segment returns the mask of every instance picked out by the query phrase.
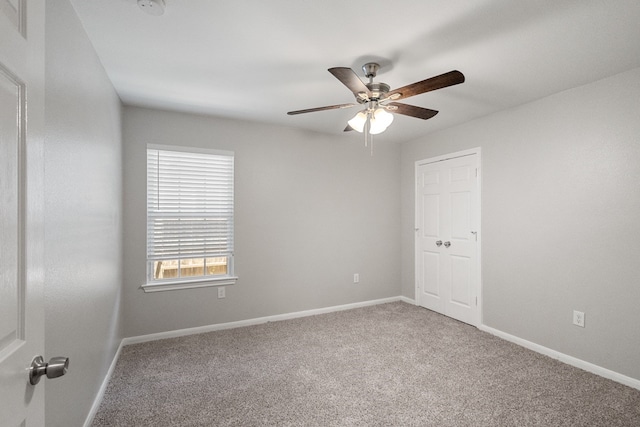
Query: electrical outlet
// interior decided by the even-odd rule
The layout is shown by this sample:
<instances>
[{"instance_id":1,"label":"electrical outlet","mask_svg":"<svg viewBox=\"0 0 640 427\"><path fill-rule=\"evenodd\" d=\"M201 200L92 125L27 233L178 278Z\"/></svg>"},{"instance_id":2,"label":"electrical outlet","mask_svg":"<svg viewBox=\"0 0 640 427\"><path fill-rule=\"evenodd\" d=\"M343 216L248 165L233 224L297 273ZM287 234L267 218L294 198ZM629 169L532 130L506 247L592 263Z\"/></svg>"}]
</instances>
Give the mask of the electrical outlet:
<instances>
[{"instance_id":1,"label":"electrical outlet","mask_svg":"<svg viewBox=\"0 0 640 427\"><path fill-rule=\"evenodd\" d=\"M580 327L585 327L585 313L580 311L574 310L573 313L573 324Z\"/></svg>"},{"instance_id":2,"label":"electrical outlet","mask_svg":"<svg viewBox=\"0 0 640 427\"><path fill-rule=\"evenodd\" d=\"M218 287L217 290L218 294L218 298L221 299L226 297L226 294L225 287Z\"/></svg>"},{"instance_id":3,"label":"electrical outlet","mask_svg":"<svg viewBox=\"0 0 640 427\"><path fill-rule=\"evenodd\" d=\"M359 274L357 273L356 272L353 276L353 283L359 283L360 279L359 281Z\"/></svg>"}]
</instances>

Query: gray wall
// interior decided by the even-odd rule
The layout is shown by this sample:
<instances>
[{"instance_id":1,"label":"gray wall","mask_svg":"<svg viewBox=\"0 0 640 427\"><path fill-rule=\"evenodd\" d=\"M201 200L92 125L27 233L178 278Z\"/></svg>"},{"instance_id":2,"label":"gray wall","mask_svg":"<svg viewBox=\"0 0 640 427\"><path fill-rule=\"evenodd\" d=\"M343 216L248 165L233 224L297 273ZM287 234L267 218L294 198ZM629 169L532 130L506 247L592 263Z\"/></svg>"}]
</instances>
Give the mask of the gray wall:
<instances>
[{"instance_id":1,"label":"gray wall","mask_svg":"<svg viewBox=\"0 0 640 427\"><path fill-rule=\"evenodd\" d=\"M414 298L413 263L414 161L478 146L482 148L482 241L483 323L488 326L640 380L640 309L640 220L640 68L431 135L403 145L401 158L402 216L402 295ZM584 329L572 325L573 309L586 312L586 325Z\"/></svg>"},{"instance_id":2,"label":"gray wall","mask_svg":"<svg viewBox=\"0 0 640 427\"><path fill-rule=\"evenodd\" d=\"M399 145L379 142L372 158L362 144L361 139L353 136L330 136L275 126L125 106L123 118L124 166L124 276L123 301L125 337L260 317L395 296L400 294L400 244ZM226 299L218 299L215 287L144 294L140 287L145 282L146 192L146 143L203 147L235 151L236 242L235 263L239 282L226 288ZM360 284L352 284L354 273L360 273Z\"/></svg>"},{"instance_id":3,"label":"gray wall","mask_svg":"<svg viewBox=\"0 0 640 427\"><path fill-rule=\"evenodd\" d=\"M121 339L119 306L122 278L121 209L122 204L121 149L121 114L120 103L73 9L67 0L46 0L46 84L45 188L45 357L65 355L70 357L70 369L67 375L54 381L46 381L46 426L79 426L83 424L110 365Z\"/></svg>"}]
</instances>

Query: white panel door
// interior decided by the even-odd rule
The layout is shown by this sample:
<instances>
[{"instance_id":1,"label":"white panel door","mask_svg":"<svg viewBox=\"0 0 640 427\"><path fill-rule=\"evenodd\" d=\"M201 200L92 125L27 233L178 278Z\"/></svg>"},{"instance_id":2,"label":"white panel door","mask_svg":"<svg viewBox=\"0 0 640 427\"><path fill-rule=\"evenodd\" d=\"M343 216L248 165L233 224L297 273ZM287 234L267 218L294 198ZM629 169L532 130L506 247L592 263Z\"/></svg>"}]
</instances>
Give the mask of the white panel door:
<instances>
[{"instance_id":1,"label":"white panel door","mask_svg":"<svg viewBox=\"0 0 640 427\"><path fill-rule=\"evenodd\" d=\"M29 383L28 369L34 356L42 353L44 349L43 292L43 213L42 209L43 187L44 71L44 0L0 0L0 425L9 427L18 426L44 426L44 385L33 386Z\"/></svg>"},{"instance_id":2,"label":"white panel door","mask_svg":"<svg viewBox=\"0 0 640 427\"><path fill-rule=\"evenodd\" d=\"M477 240L479 223L478 155L474 153L467 153L458 157L425 160L416 164L416 299L418 304L424 307L464 322L477 326L480 320L479 298L479 245Z\"/></svg>"}]
</instances>

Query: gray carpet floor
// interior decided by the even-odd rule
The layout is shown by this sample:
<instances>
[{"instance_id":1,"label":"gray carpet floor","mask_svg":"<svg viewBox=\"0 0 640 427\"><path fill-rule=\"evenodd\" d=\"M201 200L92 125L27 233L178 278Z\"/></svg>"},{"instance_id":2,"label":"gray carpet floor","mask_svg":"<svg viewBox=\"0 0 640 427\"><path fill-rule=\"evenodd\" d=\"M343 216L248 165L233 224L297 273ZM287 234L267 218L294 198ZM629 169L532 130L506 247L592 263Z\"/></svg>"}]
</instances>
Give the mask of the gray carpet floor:
<instances>
[{"instance_id":1,"label":"gray carpet floor","mask_svg":"<svg viewBox=\"0 0 640 427\"><path fill-rule=\"evenodd\" d=\"M122 353L92 426L611 426L640 426L640 391L597 376L526 349L425 309L401 302L396 302L346 311L126 346Z\"/></svg>"}]
</instances>

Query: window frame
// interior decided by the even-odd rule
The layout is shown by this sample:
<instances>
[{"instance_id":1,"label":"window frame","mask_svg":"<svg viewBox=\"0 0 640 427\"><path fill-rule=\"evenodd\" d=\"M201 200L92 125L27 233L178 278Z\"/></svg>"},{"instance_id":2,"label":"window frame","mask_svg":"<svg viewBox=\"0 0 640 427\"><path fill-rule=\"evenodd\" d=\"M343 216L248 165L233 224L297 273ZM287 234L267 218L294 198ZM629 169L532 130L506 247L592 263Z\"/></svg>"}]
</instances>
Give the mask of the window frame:
<instances>
[{"instance_id":1,"label":"window frame","mask_svg":"<svg viewBox=\"0 0 640 427\"><path fill-rule=\"evenodd\" d=\"M154 262L158 259L149 259L149 242L148 233L150 217L148 203L149 195L149 172L146 167L150 150L168 151L207 155L228 156L232 159L231 177L234 187L235 181L235 153L232 151L168 145L147 144L145 152L145 220L146 240L145 246L146 282L140 287L146 292L154 292L231 285L235 284L238 278L235 274L233 242L235 238L235 231L233 225L231 229L232 242L231 252L227 253L226 275L218 275L189 276L181 278L154 279ZM235 188L232 187L232 213L231 218L235 218ZM189 259L208 258L214 258L205 254L195 254Z\"/></svg>"}]
</instances>

